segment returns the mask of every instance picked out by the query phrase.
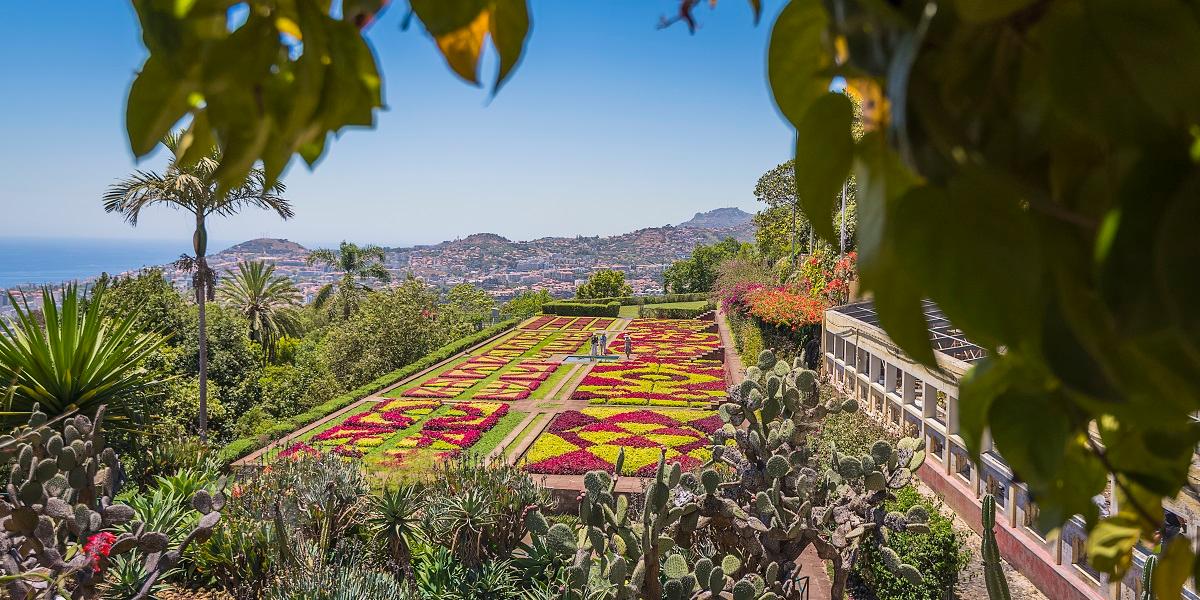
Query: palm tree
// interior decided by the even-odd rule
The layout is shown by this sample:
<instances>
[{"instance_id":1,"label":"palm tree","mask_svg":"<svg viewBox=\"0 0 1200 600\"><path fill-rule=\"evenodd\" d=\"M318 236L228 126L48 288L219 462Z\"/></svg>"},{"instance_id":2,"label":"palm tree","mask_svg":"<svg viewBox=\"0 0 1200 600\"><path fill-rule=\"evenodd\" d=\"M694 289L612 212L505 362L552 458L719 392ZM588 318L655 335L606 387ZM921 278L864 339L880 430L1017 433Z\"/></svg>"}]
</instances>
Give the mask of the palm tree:
<instances>
[{"instance_id":1,"label":"palm tree","mask_svg":"<svg viewBox=\"0 0 1200 600\"><path fill-rule=\"evenodd\" d=\"M226 304L240 310L250 323L249 338L260 344L268 360L274 361L277 342L285 335L295 335L299 329L297 309L301 304L301 294L289 278L275 274L275 265L260 261L238 262L238 271L223 280L219 290L220 297Z\"/></svg>"},{"instance_id":2,"label":"palm tree","mask_svg":"<svg viewBox=\"0 0 1200 600\"><path fill-rule=\"evenodd\" d=\"M186 164L173 157L164 173L139 170L130 177L111 186L103 197L104 211L120 213L131 226L136 226L142 209L156 205L163 205L190 212L196 221L193 236L194 262L193 285L199 312L199 406L198 422L202 441L207 438L207 347L205 302L214 298L214 276L207 264L207 238L206 219L210 216L230 216L247 207L255 207L276 212L284 220L294 215L289 202L281 196L285 188L281 182L268 183L264 171L257 167L252 169L244 182L234 189L221 189L215 176L221 161L221 151L214 147L192 164ZM170 134L162 142L176 157L180 139L179 134Z\"/></svg>"},{"instance_id":3,"label":"palm tree","mask_svg":"<svg viewBox=\"0 0 1200 600\"><path fill-rule=\"evenodd\" d=\"M372 288L358 280L368 278L373 278L385 283L391 281L390 273L383 264L386 257L385 252L381 247L373 245L360 246L343 241L336 252L329 249L318 249L311 252L306 259L309 265L320 263L325 264L343 273L336 285L336 302L340 305L343 319L349 318L357 306L359 299ZM319 309L327 305L330 300L334 296L335 284L331 283L322 287L314 300L314 306Z\"/></svg>"},{"instance_id":4,"label":"palm tree","mask_svg":"<svg viewBox=\"0 0 1200 600\"><path fill-rule=\"evenodd\" d=\"M9 401L16 410L31 411L36 403L51 418L73 410L90 413L106 403L115 414L124 413L124 401L157 382L160 374L143 369L143 360L163 346L164 338L157 333L143 331L139 325L137 312L106 318L103 311L104 288L97 288L90 299L86 299L75 284L63 287L60 307L56 302L51 288L43 288L40 316L25 303L8 294L17 316L10 322L0 318L0 383L11 385Z\"/></svg>"}]
</instances>

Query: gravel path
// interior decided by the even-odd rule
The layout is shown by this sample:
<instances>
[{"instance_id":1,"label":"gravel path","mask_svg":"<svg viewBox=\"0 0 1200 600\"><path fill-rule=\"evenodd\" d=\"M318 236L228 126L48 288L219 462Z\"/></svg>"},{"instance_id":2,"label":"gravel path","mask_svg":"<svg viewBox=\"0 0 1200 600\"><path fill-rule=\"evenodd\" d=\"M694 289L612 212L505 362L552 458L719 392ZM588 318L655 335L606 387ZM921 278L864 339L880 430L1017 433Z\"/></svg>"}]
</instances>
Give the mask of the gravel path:
<instances>
[{"instance_id":1,"label":"gravel path","mask_svg":"<svg viewBox=\"0 0 1200 600\"><path fill-rule=\"evenodd\" d=\"M942 503L928 487L915 478L919 492L939 505L941 514L953 519L954 529L963 534L971 560L960 575L953 597L958 600L989 600L984 579L984 573L980 550L982 538L972 530L960 516ZM1027 579L1004 561L1003 566L1008 582L1012 598L1023 600L1047 600L1045 596Z\"/></svg>"}]
</instances>

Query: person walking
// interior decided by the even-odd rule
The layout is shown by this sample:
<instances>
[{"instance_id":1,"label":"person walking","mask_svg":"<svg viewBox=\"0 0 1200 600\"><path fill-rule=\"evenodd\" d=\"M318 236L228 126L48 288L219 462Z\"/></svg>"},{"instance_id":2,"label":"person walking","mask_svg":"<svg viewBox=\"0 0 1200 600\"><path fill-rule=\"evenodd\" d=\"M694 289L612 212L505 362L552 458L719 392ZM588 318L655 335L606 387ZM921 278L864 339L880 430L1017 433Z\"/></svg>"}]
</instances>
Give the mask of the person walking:
<instances>
[{"instance_id":1,"label":"person walking","mask_svg":"<svg viewBox=\"0 0 1200 600\"><path fill-rule=\"evenodd\" d=\"M607 334L602 332L600 335L600 349L603 354L607 356Z\"/></svg>"},{"instance_id":2,"label":"person walking","mask_svg":"<svg viewBox=\"0 0 1200 600\"><path fill-rule=\"evenodd\" d=\"M629 359L631 358L632 347L632 343L628 333L624 333L624 347L626 358Z\"/></svg>"},{"instance_id":3,"label":"person walking","mask_svg":"<svg viewBox=\"0 0 1200 600\"><path fill-rule=\"evenodd\" d=\"M591 350L590 355L594 358L597 354L597 338L594 333L591 337L591 344L590 346Z\"/></svg>"}]
</instances>

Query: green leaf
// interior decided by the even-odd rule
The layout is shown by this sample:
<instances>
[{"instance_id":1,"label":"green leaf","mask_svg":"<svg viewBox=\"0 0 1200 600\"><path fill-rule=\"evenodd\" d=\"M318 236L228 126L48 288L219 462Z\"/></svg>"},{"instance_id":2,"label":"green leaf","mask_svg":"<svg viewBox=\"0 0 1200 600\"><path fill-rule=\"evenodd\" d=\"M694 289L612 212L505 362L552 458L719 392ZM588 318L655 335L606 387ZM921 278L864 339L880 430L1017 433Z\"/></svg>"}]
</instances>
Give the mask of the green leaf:
<instances>
[{"instance_id":1,"label":"green leaf","mask_svg":"<svg viewBox=\"0 0 1200 600\"><path fill-rule=\"evenodd\" d=\"M1140 529L1135 518L1123 511L1116 515L1100 521L1087 537L1087 553L1090 564L1100 571L1112 574L1118 579L1122 578L1132 564L1132 549L1140 538Z\"/></svg>"},{"instance_id":2,"label":"green leaf","mask_svg":"<svg viewBox=\"0 0 1200 600\"><path fill-rule=\"evenodd\" d=\"M530 29L530 20L526 0L497 0L493 7L489 24L492 41L499 55L499 68L492 94L498 92L520 60Z\"/></svg>"},{"instance_id":3,"label":"green leaf","mask_svg":"<svg viewBox=\"0 0 1200 600\"><path fill-rule=\"evenodd\" d=\"M797 125L795 168L796 197L804 211L810 218L814 231L832 244L838 239L832 221L837 201L837 196L848 176L853 162L854 142L850 134L854 108L844 94L827 93L817 99Z\"/></svg>"},{"instance_id":4,"label":"green leaf","mask_svg":"<svg viewBox=\"0 0 1200 600\"><path fill-rule=\"evenodd\" d=\"M966 21L980 23L1004 18L1019 10L1033 3L1033 0L955 0L954 4L959 15Z\"/></svg>"},{"instance_id":5,"label":"green leaf","mask_svg":"<svg viewBox=\"0 0 1200 600\"><path fill-rule=\"evenodd\" d=\"M177 162L180 166L187 167L193 166L202 158L208 155L216 144L212 134L212 129L207 117L207 111L203 109L193 110L193 118L187 129L180 138L176 151Z\"/></svg>"},{"instance_id":6,"label":"green leaf","mask_svg":"<svg viewBox=\"0 0 1200 600\"><path fill-rule=\"evenodd\" d=\"M1041 323L1039 317L1042 274L1039 243L1030 219L1021 209L1020 195L1006 180L980 170L966 168L951 181L947 190L926 185L911 191L898 202L887 231L894 234L897 255L903 260L902 276L916 278L954 324L965 331L971 340L991 350L1003 345L1014 347L1035 338ZM937 235L930 235L928 229L931 223L938 223Z\"/></svg>"},{"instance_id":7,"label":"green leaf","mask_svg":"<svg viewBox=\"0 0 1200 600\"><path fill-rule=\"evenodd\" d=\"M1151 491L1163 496L1174 496L1187 478L1196 444L1200 441L1200 431L1195 423L1184 422L1182 428L1156 427L1146 427L1136 422L1126 422L1111 416L1106 415L1097 420L1099 432L1104 445L1106 458L1114 471L1121 473Z\"/></svg>"},{"instance_id":8,"label":"green leaf","mask_svg":"<svg viewBox=\"0 0 1200 600\"><path fill-rule=\"evenodd\" d=\"M469 25L487 8L488 0L457 0L453 1L439 0L410 0L411 8L424 25L431 35L437 37L457 31Z\"/></svg>"},{"instance_id":9,"label":"green leaf","mask_svg":"<svg viewBox=\"0 0 1200 600\"><path fill-rule=\"evenodd\" d=\"M930 345L928 325L924 317L921 291L914 280L903 271L903 261L897 254L889 220L899 198L913 186L917 179L900 161L897 155L887 147L878 131L863 136L856 148L854 166L859 195L857 203L858 219L858 266L863 289L875 292L874 303L882 325L892 339L914 359L926 365L936 367L937 363Z\"/></svg>"},{"instance_id":10,"label":"green leaf","mask_svg":"<svg viewBox=\"0 0 1200 600\"><path fill-rule=\"evenodd\" d=\"M1182 73L1200 74L1200 23L1194 6L1174 0L1143 0L1136 2L1121 0L1093 0L1086 3L1086 22L1094 28L1103 50L1097 57L1115 62L1128 86L1126 90L1139 96L1171 126L1182 127L1195 124L1200 118L1200 88L1193 80L1184 85L1163 85L1164 81L1173 81Z\"/></svg>"},{"instance_id":11,"label":"green leaf","mask_svg":"<svg viewBox=\"0 0 1200 600\"><path fill-rule=\"evenodd\" d=\"M1010 372L1009 357L1005 355L990 355L976 363L964 376L960 382L959 412L958 416L959 432L973 460L978 462L982 445L983 435L988 426L988 415L993 401L1007 389Z\"/></svg>"},{"instance_id":12,"label":"green leaf","mask_svg":"<svg viewBox=\"0 0 1200 600\"><path fill-rule=\"evenodd\" d=\"M1181 597L1182 588L1191 574L1195 557L1186 536L1178 536L1170 542L1160 558L1154 572L1152 585L1155 597L1164 599Z\"/></svg>"},{"instance_id":13,"label":"green leaf","mask_svg":"<svg viewBox=\"0 0 1200 600\"><path fill-rule=\"evenodd\" d=\"M162 58L152 54L145 62L130 89L126 106L126 128L132 152L138 157L148 154L184 115L189 109L188 97L196 89L193 82L179 77L177 73L167 67Z\"/></svg>"},{"instance_id":14,"label":"green leaf","mask_svg":"<svg viewBox=\"0 0 1200 600\"><path fill-rule=\"evenodd\" d=\"M812 104L827 91L832 77L826 71L833 66L832 56L825 40L829 17L820 0L792 0L783 9L773 26L768 51L768 77L776 103L787 119L795 125L800 123Z\"/></svg>"}]
</instances>

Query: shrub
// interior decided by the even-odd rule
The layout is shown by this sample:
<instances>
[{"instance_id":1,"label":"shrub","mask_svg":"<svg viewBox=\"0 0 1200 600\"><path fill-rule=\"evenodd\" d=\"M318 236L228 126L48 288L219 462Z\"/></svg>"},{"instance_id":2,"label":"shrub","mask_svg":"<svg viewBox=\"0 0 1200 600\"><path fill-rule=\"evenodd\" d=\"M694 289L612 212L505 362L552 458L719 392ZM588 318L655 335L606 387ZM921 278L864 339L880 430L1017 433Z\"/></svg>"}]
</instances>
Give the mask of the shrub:
<instances>
[{"instance_id":1,"label":"shrub","mask_svg":"<svg viewBox=\"0 0 1200 600\"><path fill-rule=\"evenodd\" d=\"M465 350L514 327L519 323L519 319L511 319L450 343L412 363L341 395L335 397L292 418L281 420L261 434L240 438L225 446L221 454L223 462L230 462L241 458L262 447L271 441L276 440L299 428L317 421L367 396L439 363L460 353Z\"/></svg>"},{"instance_id":2,"label":"shrub","mask_svg":"<svg viewBox=\"0 0 1200 600\"><path fill-rule=\"evenodd\" d=\"M565 316L618 317L621 304L615 301L597 303L569 302L560 301L547 303L542 306L542 312L546 314Z\"/></svg>"},{"instance_id":3,"label":"shrub","mask_svg":"<svg viewBox=\"0 0 1200 600\"><path fill-rule=\"evenodd\" d=\"M682 302L690 302L706 300L710 297L708 292L672 294L645 296L625 296L585 299L575 298L562 300L558 302L573 303L597 303L618 302L621 306L652 304L660 304Z\"/></svg>"},{"instance_id":4,"label":"shrub","mask_svg":"<svg viewBox=\"0 0 1200 600\"><path fill-rule=\"evenodd\" d=\"M650 307L642 306L639 310L639 316L645 318L672 319L693 319L713 309L713 305L710 303L698 308L668 307Z\"/></svg>"},{"instance_id":5,"label":"shrub","mask_svg":"<svg viewBox=\"0 0 1200 600\"><path fill-rule=\"evenodd\" d=\"M885 503L886 510L906 513L911 507L921 506L929 516L930 533L918 535L904 532L894 532L889 536L888 545L906 563L915 565L924 577L920 584L914 584L891 573L879 558L879 549L874 543L863 544L855 575L879 597L891 600L939 600L947 596L947 591L952 590L957 582L959 572L968 564L969 558L961 534L955 531L951 520L939 512L939 507L910 486L895 491L896 499Z\"/></svg>"}]
</instances>

